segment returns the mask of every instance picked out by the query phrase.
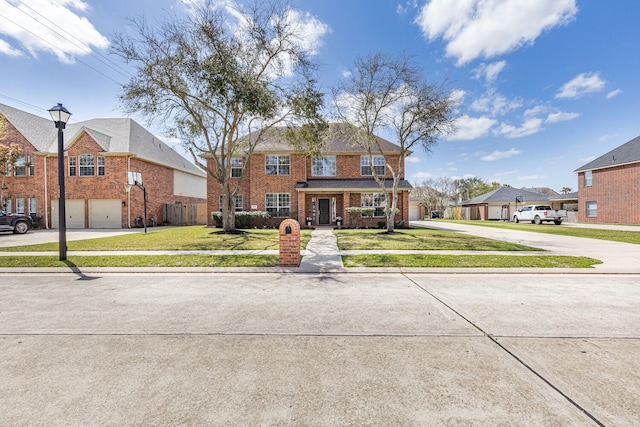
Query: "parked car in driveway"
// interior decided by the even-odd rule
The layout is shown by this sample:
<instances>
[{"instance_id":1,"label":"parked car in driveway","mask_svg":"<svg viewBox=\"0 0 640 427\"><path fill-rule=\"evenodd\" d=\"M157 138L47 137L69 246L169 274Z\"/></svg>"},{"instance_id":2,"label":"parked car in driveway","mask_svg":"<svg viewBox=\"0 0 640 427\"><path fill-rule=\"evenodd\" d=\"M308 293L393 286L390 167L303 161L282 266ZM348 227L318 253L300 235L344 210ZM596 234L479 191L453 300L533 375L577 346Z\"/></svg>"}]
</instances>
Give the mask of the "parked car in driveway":
<instances>
[{"instance_id":1,"label":"parked car in driveway","mask_svg":"<svg viewBox=\"0 0 640 427\"><path fill-rule=\"evenodd\" d=\"M8 213L4 211L0 210L0 231L11 231L16 234L25 234L28 230L33 228L33 223L31 217L23 214L12 213Z\"/></svg>"},{"instance_id":2,"label":"parked car in driveway","mask_svg":"<svg viewBox=\"0 0 640 427\"><path fill-rule=\"evenodd\" d=\"M553 209L548 205L532 205L528 206L525 206L514 213L513 220L516 223L523 221L530 221L536 224L540 224L545 221L553 221L556 225L560 225L563 221L567 219L567 214L566 210L557 210Z\"/></svg>"}]
</instances>

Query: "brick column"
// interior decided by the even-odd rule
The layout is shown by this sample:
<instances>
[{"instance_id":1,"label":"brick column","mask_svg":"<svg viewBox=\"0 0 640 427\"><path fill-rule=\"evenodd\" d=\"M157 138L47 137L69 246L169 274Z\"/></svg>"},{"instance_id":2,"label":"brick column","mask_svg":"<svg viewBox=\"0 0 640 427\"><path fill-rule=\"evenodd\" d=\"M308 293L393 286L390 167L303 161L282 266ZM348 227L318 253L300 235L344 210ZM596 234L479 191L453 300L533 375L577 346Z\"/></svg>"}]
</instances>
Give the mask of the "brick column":
<instances>
[{"instance_id":1,"label":"brick column","mask_svg":"<svg viewBox=\"0 0 640 427\"><path fill-rule=\"evenodd\" d=\"M291 219L286 219L281 222L279 229L279 266L284 267L299 267L300 263L300 226L297 220Z\"/></svg>"}]
</instances>

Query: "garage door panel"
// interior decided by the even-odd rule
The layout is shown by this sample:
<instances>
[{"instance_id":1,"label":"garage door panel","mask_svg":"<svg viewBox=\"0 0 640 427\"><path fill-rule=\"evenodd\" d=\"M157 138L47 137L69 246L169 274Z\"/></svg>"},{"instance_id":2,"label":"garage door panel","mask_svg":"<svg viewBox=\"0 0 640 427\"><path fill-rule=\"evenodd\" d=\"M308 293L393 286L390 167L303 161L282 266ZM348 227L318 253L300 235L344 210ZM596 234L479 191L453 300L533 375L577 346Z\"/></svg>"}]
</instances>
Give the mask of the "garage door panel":
<instances>
[{"instance_id":1,"label":"garage door panel","mask_svg":"<svg viewBox=\"0 0 640 427\"><path fill-rule=\"evenodd\" d=\"M89 228L122 228L122 202L118 199L91 199L89 202Z\"/></svg>"},{"instance_id":2,"label":"garage door panel","mask_svg":"<svg viewBox=\"0 0 640 427\"><path fill-rule=\"evenodd\" d=\"M81 229L85 228L85 199L65 199L65 209L66 219L65 224L67 229ZM56 229L59 228L59 219L58 206L59 204L58 199L53 199L51 212L52 220L52 228Z\"/></svg>"}]
</instances>

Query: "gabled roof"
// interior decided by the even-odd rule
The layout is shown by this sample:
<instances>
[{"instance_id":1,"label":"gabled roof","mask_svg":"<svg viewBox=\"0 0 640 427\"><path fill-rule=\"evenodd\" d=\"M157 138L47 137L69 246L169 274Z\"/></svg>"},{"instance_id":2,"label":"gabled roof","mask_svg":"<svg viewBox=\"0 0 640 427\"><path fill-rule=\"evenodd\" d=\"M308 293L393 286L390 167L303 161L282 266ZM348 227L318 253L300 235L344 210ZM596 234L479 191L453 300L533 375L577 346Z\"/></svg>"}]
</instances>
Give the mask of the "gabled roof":
<instances>
[{"instance_id":1,"label":"gabled roof","mask_svg":"<svg viewBox=\"0 0 640 427\"><path fill-rule=\"evenodd\" d=\"M105 153L127 155L131 155L146 161L196 175L204 177L205 173L132 119L128 118L108 118L104 119L93 119L80 122L67 124L65 131L65 148L70 147L84 131L91 136ZM45 153L57 154L57 131L51 120L30 114L5 105L0 104L0 111L19 132L39 151Z\"/></svg>"},{"instance_id":2,"label":"gabled roof","mask_svg":"<svg viewBox=\"0 0 640 427\"><path fill-rule=\"evenodd\" d=\"M524 203L549 201L549 197L539 193L507 186L503 186L497 189L463 202L463 205L491 203L504 203L515 202L517 196L522 196Z\"/></svg>"},{"instance_id":3,"label":"gabled roof","mask_svg":"<svg viewBox=\"0 0 640 427\"><path fill-rule=\"evenodd\" d=\"M640 136L635 138L603 155L581 167L575 170L574 172L579 172L583 171L607 168L611 167L640 162Z\"/></svg>"},{"instance_id":4,"label":"gabled roof","mask_svg":"<svg viewBox=\"0 0 640 427\"><path fill-rule=\"evenodd\" d=\"M550 196L549 199L551 201L563 201L578 200L578 192L570 192L572 193L561 194L553 196Z\"/></svg>"},{"instance_id":5,"label":"gabled roof","mask_svg":"<svg viewBox=\"0 0 640 427\"><path fill-rule=\"evenodd\" d=\"M324 142L323 154L333 154L362 153L363 151L355 142L355 128L346 124L334 123L330 123L328 132ZM276 127L264 133L261 140L253 151L257 153L282 152L290 152L294 150L285 138L286 127ZM400 153L400 146L380 137L376 136L376 142L383 153L387 154ZM254 132L248 136L256 135L258 132Z\"/></svg>"},{"instance_id":6,"label":"gabled roof","mask_svg":"<svg viewBox=\"0 0 640 427\"><path fill-rule=\"evenodd\" d=\"M57 144L57 131L51 119L46 119L0 103L0 113L32 144L37 151L48 152L51 144Z\"/></svg>"}]
</instances>

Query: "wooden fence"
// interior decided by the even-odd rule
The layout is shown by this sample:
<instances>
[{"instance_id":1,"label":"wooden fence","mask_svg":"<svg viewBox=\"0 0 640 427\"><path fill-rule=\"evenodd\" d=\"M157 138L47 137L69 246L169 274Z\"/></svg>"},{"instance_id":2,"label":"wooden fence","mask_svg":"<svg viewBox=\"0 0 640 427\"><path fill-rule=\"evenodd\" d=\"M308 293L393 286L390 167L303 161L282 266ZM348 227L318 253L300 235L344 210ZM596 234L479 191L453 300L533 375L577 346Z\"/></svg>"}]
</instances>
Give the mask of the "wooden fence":
<instances>
[{"instance_id":1,"label":"wooden fence","mask_svg":"<svg viewBox=\"0 0 640 427\"><path fill-rule=\"evenodd\" d=\"M173 204L167 204L163 205L163 223L169 225L207 225L207 211L206 204L189 204L175 203Z\"/></svg>"}]
</instances>

